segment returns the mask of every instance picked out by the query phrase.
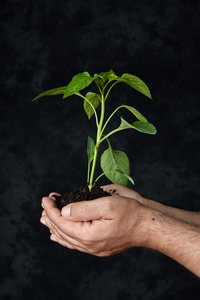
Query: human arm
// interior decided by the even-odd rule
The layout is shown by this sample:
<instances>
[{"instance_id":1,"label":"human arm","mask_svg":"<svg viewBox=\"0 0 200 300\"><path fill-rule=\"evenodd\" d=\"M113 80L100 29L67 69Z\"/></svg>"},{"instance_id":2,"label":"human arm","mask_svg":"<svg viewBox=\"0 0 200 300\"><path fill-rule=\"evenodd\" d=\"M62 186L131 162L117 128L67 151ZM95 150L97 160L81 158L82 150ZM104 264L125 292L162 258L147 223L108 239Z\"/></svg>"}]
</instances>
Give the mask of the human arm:
<instances>
[{"instance_id":1,"label":"human arm","mask_svg":"<svg viewBox=\"0 0 200 300\"><path fill-rule=\"evenodd\" d=\"M57 209L51 194L50 197L44 197L43 202L44 212L41 220L45 222L51 233L51 239L66 247L99 256L109 256L126 250L133 247L147 247L158 251L170 257L178 262L200 277L200 227L177 219L157 210L144 205L138 200L129 197L115 196L103 198L87 202L74 203L63 208L62 213Z\"/></svg>"},{"instance_id":2,"label":"human arm","mask_svg":"<svg viewBox=\"0 0 200 300\"><path fill-rule=\"evenodd\" d=\"M144 205L150 208L155 209L174 218L196 225L200 226L200 213L198 212L190 211L162 204L162 203L146 198L142 196L138 193L126 187L120 185L114 184L110 184L112 185L107 185L102 188L106 191L115 194L119 194L120 196L124 196L136 199L138 201Z\"/></svg>"},{"instance_id":3,"label":"human arm","mask_svg":"<svg viewBox=\"0 0 200 300\"><path fill-rule=\"evenodd\" d=\"M200 226L188 223L169 216L156 210L151 210L152 214L152 222L150 222L149 232L150 236L149 243L149 248L153 249L166 255L170 257L198 276L200 278Z\"/></svg>"}]
</instances>

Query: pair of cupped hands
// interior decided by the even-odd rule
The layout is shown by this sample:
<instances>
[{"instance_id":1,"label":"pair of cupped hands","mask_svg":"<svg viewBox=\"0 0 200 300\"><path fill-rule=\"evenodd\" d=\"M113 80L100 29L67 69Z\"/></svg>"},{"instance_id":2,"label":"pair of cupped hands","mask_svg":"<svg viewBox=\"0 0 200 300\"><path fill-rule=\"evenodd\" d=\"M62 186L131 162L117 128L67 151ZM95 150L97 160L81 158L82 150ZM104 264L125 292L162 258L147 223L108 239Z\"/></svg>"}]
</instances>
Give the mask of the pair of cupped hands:
<instances>
[{"instance_id":1,"label":"pair of cupped hands","mask_svg":"<svg viewBox=\"0 0 200 300\"><path fill-rule=\"evenodd\" d=\"M126 250L133 247L144 246L148 246L149 235L148 232L148 225L146 221L146 211L148 208L148 200L143 197L136 192L126 187L120 185L112 184L101 187L108 192L113 191L112 196L105 197L89 201L84 201L67 205L60 211L56 205L54 195L61 195L57 193L50 193L49 196L42 199L42 205L43 209L40 221L50 229L50 239L69 249L74 249L94 255L99 256L109 256Z\"/></svg>"}]
</instances>

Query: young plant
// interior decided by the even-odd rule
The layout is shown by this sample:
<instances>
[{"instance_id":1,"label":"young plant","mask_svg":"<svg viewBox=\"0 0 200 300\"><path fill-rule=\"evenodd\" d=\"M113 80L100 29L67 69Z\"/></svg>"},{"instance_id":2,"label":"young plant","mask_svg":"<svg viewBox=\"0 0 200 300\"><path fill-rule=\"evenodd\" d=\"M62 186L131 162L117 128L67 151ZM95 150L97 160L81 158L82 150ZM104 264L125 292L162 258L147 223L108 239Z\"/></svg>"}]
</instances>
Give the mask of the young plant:
<instances>
[{"instance_id":1,"label":"young plant","mask_svg":"<svg viewBox=\"0 0 200 300\"><path fill-rule=\"evenodd\" d=\"M87 146L88 165L87 172L87 178L88 186L90 191L97 180L104 174L111 182L126 186L129 180L134 184L133 180L130 176L130 166L128 156L123 152L118 150L114 150L111 146L109 139L110 136L115 133L127 129L134 129L141 132L152 135L156 133L156 128L138 111L134 107L126 105L121 105L115 109L109 117L105 121L105 107L106 101L113 87L118 83L124 83L128 85L149 98L152 98L148 87L141 79L133 75L126 73L119 77L111 70L108 72L104 72L91 76L87 71L74 76L71 81L67 86L57 88L46 91L37 96L34 100L44 96L63 94L64 99L75 94L84 100L83 106L89 120L94 115L96 123L97 132L95 141L90 137L88 137ZM131 124L121 117L121 122L120 126L109 132L105 133L106 128L111 119L119 109L126 109L132 113L136 118L137 120ZM94 180L95 171L100 144L106 140L108 144L108 149L104 151L101 157L100 163L103 173ZM79 93L93 82L97 85L98 93L89 92L85 95ZM101 107L99 115L97 113L97 107Z\"/></svg>"}]
</instances>

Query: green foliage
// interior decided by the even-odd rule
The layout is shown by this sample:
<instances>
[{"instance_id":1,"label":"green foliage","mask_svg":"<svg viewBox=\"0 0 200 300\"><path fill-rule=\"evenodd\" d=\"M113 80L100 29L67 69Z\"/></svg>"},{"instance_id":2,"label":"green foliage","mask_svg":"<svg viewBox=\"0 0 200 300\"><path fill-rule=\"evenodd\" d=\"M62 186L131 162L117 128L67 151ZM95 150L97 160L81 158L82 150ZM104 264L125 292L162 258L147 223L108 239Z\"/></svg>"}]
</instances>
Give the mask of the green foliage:
<instances>
[{"instance_id":1,"label":"green foliage","mask_svg":"<svg viewBox=\"0 0 200 300\"><path fill-rule=\"evenodd\" d=\"M122 105L116 108L110 116L109 116L105 122L105 103L113 87L118 83L124 83L151 99L151 94L148 87L141 79L136 76L126 73L119 77L112 70L91 76L88 72L85 72L75 75L67 86L62 87L49 90L37 96L34 100L44 96L56 95L63 94L64 99L70 97L68 96L76 95L84 99L83 106L89 120L93 115L95 116L97 131L95 143L91 137L88 137L87 145L88 167L88 173L87 178L90 190L96 181L104 174L111 182L127 186L128 180L134 184L133 180L130 176L130 166L128 157L124 152L117 150L113 150L108 137L117 132L127 129L134 129L144 133L153 135L156 133L156 129L153 124L149 123L145 117L138 111L134 107L126 105ZM111 119L118 110L124 108L132 113L136 119L132 124L129 123L121 117L121 125L105 135L105 130ZM94 176L99 148L100 144L106 139L108 143L108 149L104 151L100 159L100 163L103 173L94 181ZM79 93L93 82L97 85L98 91L97 93L89 92L85 95ZM101 105L100 114L97 113L97 108Z\"/></svg>"},{"instance_id":2,"label":"green foliage","mask_svg":"<svg viewBox=\"0 0 200 300\"><path fill-rule=\"evenodd\" d=\"M130 167L129 160L127 156L124 152L117 150L113 150L110 145L109 148L103 152L102 156L101 157L101 167L104 173L108 178L111 181L117 184L120 184L126 186L128 182L128 178L121 175L124 174L129 175L130 171Z\"/></svg>"},{"instance_id":3,"label":"green foliage","mask_svg":"<svg viewBox=\"0 0 200 300\"><path fill-rule=\"evenodd\" d=\"M94 78L90 76L91 75L87 72L84 72L74 76L69 84L67 85L63 98L66 98L72 95L81 90L82 90L88 86L93 82Z\"/></svg>"},{"instance_id":4,"label":"green foliage","mask_svg":"<svg viewBox=\"0 0 200 300\"><path fill-rule=\"evenodd\" d=\"M94 93L90 92L88 92L85 97L86 99L84 101L84 109L88 117L88 119L90 119L94 113L94 112L99 105L100 105L100 99L98 95Z\"/></svg>"},{"instance_id":5,"label":"green foliage","mask_svg":"<svg viewBox=\"0 0 200 300\"><path fill-rule=\"evenodd\" d=\"M49 90L42 93L35 98L34 97L33 101L44 96L57 95L64 94L66 87L66 86L62 87L61 87Z\"/></svg>"}]
</instances>

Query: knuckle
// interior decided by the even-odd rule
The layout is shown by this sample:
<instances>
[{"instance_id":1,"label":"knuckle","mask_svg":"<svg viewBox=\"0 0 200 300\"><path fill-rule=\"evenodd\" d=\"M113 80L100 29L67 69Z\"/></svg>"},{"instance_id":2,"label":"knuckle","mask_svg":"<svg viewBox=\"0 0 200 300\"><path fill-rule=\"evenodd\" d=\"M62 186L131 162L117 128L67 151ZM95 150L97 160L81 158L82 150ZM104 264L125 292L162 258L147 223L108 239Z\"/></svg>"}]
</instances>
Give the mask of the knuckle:
<instances>
[{"instance_id":1,"label":"knuckle","mask_svg":"<svg viewBox=\"0 0 200 300\"><path fill-rule=\"evenodd\" d=\"M71 206L70 211L70 215L75 217L78 216L80 218L82 218L84 215L87 208L87 205L85 205L81 203L73 203L69 206Z\"/></svg>"},{"instance_id":2,"label":"knuckle","mask_svg":"<svg viewBox=\"0 0 200 300\"><path fill-rule=\"evenodd\" d=\"M42 202L46 200L46 199L49 197L46 196L42 197Z\"/></svg>"},{"instance_id":3,"label":"knuckle","mask_svg":"<svg viewBox=\"0 0 200 300\"><path fill-rule=\"evenodd\" d=\"M115 209L116 203L114 199L110 197L111 198L107 199L106 203L105 201L105 206L104 207L106 211L113 211Z\"/></svg>"}]
</instances>

